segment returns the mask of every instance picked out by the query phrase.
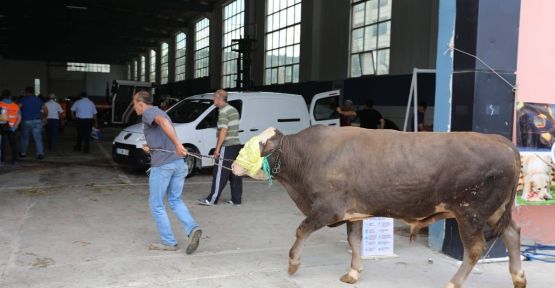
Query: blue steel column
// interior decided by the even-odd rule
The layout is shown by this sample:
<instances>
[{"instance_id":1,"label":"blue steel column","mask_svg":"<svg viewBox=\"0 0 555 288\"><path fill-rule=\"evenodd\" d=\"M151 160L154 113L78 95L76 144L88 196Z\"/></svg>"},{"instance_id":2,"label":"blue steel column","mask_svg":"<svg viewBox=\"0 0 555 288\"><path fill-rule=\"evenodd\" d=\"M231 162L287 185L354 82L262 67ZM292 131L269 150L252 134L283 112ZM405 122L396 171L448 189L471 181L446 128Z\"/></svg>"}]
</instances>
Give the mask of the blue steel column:
<instances>
[{"instance_id":1,"label":"blue steel column","mask_svg":"<svg viewBox=\"0 0 555 288\"><path fill-rule=\"evenodd\" d=\"M439 13L437 51L436 66L436 89L433 126L435 132L448 132L451 128L452 79L453 73L453 52L449 48L454 38L455 30L456 8L456 0L440 0ZM441 220L429 226L429 233L428 244L430 248L437 251L441 251L443 245L445 230L445 221Z\"/></svg>"}]
</instances>

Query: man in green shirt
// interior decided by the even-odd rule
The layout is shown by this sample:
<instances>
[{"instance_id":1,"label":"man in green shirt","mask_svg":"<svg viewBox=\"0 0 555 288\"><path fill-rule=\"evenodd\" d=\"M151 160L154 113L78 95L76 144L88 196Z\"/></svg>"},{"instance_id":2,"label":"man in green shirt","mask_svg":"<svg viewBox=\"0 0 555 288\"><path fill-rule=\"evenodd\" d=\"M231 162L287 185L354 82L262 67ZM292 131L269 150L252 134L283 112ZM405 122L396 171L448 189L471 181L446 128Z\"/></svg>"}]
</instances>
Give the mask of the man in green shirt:
<instances>
[{"instance_id":1,"label":"man in green shirt","mask_svg":"<svg viewBox=\"0 0 555 288\"><path fill-rule=\"evenodd\" d=\"M214 95L214 105L218 108L217 137L217 142L214 154L217 162L213 170L213 178L211 192L207 197L199 200L199 204L209 206L217 204L223 189L229 180L231 188L231 200L226 202L227 204L240 205L242 200L242 178L233 174L230 170L223 168L224 167L231 169L231 161L225 161L222 159L235 159L242 147L239 138L239 126L240 116L238 110L227 103L227 99L228 93L224 90L217 90Z\"/></svg>"}]
</instances>

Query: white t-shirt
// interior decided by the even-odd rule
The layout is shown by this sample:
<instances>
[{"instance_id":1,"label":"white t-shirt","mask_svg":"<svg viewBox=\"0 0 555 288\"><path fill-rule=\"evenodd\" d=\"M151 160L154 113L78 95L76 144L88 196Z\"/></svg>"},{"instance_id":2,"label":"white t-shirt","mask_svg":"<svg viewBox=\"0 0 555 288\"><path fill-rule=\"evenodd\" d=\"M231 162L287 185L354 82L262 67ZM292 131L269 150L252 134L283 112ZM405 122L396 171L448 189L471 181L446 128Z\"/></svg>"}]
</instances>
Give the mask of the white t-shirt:
<instances>
[{"instance_id":1,"label":"white t-shirt","mask_svg":"<svg viewBox=\"0 0 555 288\"><path fill-rule=\"evenodd\" d=\"M70 110L76 113L76 117L80 119L93 119L94 115L98 114L97 113L97 109L96 111L95 105L92 101L85 97L80 100L74 103Z\"/></svg>"},{"instance_id":2,"label":"white t-shirt","mask_svg":"<svg viewBox=\"0 0 555 288\"><path fill-rule=\"evenodd\" d=\"M52 100L50 100L44 105L47 107L48 111L47 119L60 119L58 114L64 112L60 105L56 102Z\"/></svg>"}]
</instances>

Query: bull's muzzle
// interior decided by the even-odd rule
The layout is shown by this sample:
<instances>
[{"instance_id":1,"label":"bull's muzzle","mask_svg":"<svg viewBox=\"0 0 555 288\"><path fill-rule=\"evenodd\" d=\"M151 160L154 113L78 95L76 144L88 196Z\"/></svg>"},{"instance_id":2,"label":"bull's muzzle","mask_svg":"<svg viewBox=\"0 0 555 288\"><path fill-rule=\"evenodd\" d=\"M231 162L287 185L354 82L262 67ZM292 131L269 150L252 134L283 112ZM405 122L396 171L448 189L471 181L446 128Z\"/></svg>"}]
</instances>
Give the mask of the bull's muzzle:
<instances>
[{"instance_id":1,"label":"bull's muzzle","mask_svg":"<svg viewBox=\"0 0 555 288\"><path fill-rule=\"evenodd\" d=\"M247 175L254 179L261 180L265 180L264 172L261 170L259 170L256 174L252 175L248 173L247 169L246 169L240 165L237 161L234 161L232 164L232 173L235 175L239 176L243 176Z\"/></svg>"}]
</instances>

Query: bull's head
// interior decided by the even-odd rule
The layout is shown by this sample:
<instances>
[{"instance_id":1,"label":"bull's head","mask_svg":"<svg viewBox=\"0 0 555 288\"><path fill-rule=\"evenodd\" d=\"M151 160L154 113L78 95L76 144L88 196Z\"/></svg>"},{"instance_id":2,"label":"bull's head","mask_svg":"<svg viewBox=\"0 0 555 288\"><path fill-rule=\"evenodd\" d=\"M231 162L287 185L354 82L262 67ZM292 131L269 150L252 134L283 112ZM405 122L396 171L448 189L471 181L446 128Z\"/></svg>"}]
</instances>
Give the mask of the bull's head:
<instances>
[{"instance_id":1,"label":"bull's head","mask_svg":"<svg viewBox=\"0 0 555 288\"><path fill-rule=\"evenodd\" d=\"M263 157L272 153L277 147L283 134L275 128L271 127L268 128L259 135L252 138L246 143L244 148L239 153L239 155L232 165L233 173L238 176L247 175L255 179L264 180L267 178L262 169Z\"/></svg>"}]
</instances>

